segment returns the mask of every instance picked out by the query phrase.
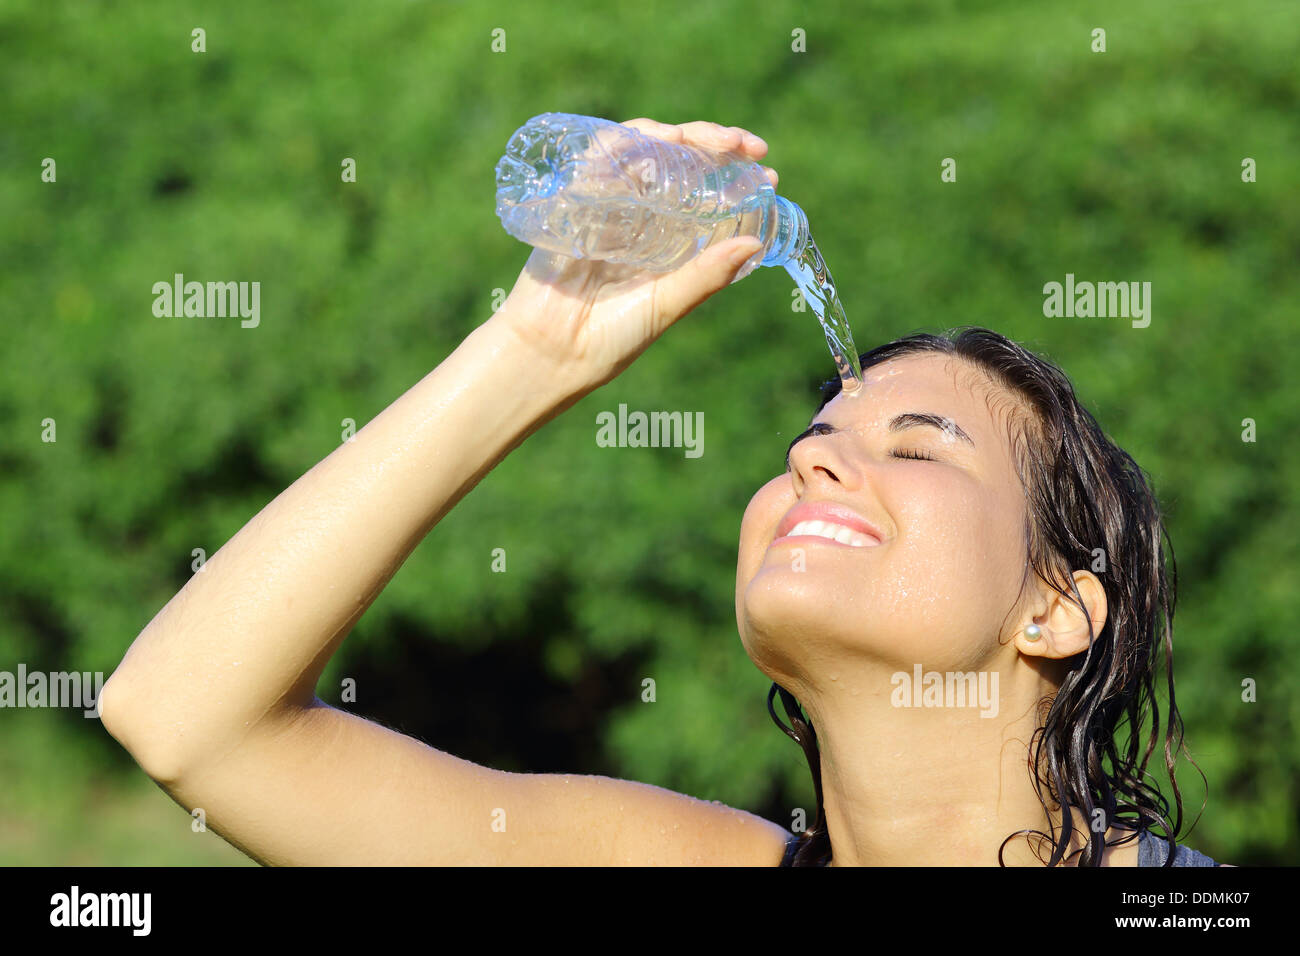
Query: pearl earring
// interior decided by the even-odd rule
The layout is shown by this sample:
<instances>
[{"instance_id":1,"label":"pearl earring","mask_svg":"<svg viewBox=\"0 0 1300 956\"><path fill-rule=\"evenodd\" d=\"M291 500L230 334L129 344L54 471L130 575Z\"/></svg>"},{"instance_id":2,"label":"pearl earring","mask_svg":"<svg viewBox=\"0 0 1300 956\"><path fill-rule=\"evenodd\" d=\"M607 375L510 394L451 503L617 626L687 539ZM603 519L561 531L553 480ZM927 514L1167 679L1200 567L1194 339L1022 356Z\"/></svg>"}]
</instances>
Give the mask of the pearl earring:
<instances>
[{"instance_id":1,"label":"pearl earring","mask_svg":"<svg viewBox=\"0 0 1300 956\"><path fill-rule=\"evenodd\" d=\"M1027 640L1032 641L1040 640L1042 631L1040 625L1032 624L1025 628L1025 635Z\"/></svg>"}]
</instances>

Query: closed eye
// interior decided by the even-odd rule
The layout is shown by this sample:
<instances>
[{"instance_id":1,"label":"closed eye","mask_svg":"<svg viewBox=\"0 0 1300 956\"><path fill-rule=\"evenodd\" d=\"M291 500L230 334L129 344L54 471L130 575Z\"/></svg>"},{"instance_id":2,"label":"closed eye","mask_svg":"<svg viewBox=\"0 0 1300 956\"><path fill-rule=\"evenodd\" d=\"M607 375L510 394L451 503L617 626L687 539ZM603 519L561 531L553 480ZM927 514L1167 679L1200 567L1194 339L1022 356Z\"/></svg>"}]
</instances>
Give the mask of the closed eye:
<instances>
[{"instance_id":1,"label":"closed eye","mask_svg":"<svg viewBox=\"0 0 1300 956\"><path fill-rule=\"evenodd\" d=\"M920 426L929 426L940 430L965 442L974 448L974 443L963 429L949 418L930 413L910 412L893 417L887 429L891 432L897 432ZM805 438L817 435L831 435L841 430L823 422L812 424L805 432L795 438L788 447L785 461L787 473L791 470L790 453L796 444ZM914 449L899 449L890 453L891 457L912 460L940 461L925 453Z\"/></svg>"},{"instance_id":2,"label":"closed eye","mask_svg":"<svg viewBox=\"0 0 1300 956\"><path fill-rule=\"evenodd\" d=\"M805 438L817 435L832 434L839 430L824 423L816 423L803 433L795 438L790 444L786 457L786 468L787 472L791 471L790 453L795 445ZM910 460L916 460L939 461L920 450L912 449L897 449L889 453L891 457Z\"/></svg>"}]
</instances>

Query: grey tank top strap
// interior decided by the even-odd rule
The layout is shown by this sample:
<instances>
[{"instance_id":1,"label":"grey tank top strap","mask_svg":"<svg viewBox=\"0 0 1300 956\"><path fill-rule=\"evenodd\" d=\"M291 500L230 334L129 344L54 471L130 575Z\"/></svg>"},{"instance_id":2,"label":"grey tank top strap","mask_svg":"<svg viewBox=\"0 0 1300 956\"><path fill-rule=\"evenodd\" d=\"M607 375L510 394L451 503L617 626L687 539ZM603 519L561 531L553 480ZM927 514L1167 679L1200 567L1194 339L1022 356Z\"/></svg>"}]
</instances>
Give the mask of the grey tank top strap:
<instances>
[{"instance_id":1,"label":"grey tank top strap","mask_svg":"<svg viewBox=\"0 0 1300 956\"><path fill-rule=\"evenodd\" d=\"M1164 865L1168 852L1169 842L1163 838L1145 829L1139 835L1138 867L1156 867ZM1208 856L1190 848L1174 843L1174 857L1170 865L1177 867L1215 867L1220 865Z\"/></svg>"},{"instance_id":2,"label":"grey tank top strap","mask_svg":"<svg viewBox=\"0 0 1300 956\"><path fill-rule=\"evenodd\" d=\"M1158 867L1164 864L1168 851L1168 841L1144 828L1139 835L1138 867ZM1191 848L1175 844L1174 858L1171 865L1177 867L1215 867L1220 865L1211 858ZM780 867L790 867L800 843L801 834L794 834L788 840Z\"/></svg>"}]
</instances>

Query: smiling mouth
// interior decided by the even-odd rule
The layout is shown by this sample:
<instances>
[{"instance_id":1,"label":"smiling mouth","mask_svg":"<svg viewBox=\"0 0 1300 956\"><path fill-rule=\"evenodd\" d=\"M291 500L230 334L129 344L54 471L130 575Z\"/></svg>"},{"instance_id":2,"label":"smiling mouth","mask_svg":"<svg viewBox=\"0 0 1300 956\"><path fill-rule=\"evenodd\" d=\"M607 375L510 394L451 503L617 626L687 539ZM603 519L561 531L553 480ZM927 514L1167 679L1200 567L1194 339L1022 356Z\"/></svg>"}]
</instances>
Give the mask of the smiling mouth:
<instances>
[{"instance_id":1,"label":"smiling mouth","mask_svg":"<svg viewBox=\"0 0 1300 956\"><path fill-rule=\"evenodd\" d=\"M827 521L810 520L797 523L786 535L774 540L773 544L789 541L795 537L813 538L845 546L858 548L878 546L881 542L873 536L864 534L846 526Z\"/></svg>"}]
</instances>

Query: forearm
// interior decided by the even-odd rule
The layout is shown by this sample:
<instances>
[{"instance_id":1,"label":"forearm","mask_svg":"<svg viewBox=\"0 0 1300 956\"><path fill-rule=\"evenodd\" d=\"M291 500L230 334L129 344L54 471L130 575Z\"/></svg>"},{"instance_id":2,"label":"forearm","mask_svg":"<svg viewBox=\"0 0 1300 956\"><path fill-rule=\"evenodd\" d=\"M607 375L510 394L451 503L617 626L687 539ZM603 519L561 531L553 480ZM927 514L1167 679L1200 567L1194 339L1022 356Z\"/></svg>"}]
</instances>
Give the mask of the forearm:
<instances>
[{"instance_id":1,"label":"forearm","mask_svg":"<svg viewBox=\"0 0 1300 956\"><path fill-rule=\"evenodd\" d=\"M103 691L103 718L110 731L177 762L219 756L238 744L247 730L265 719L311 703L320 673L351 627L435 523L518 443L584 394L569 375L541 360L494 317L474 331L444 362L266 506L206 563L138 636Z\"/></svg>"}]
</instances>

